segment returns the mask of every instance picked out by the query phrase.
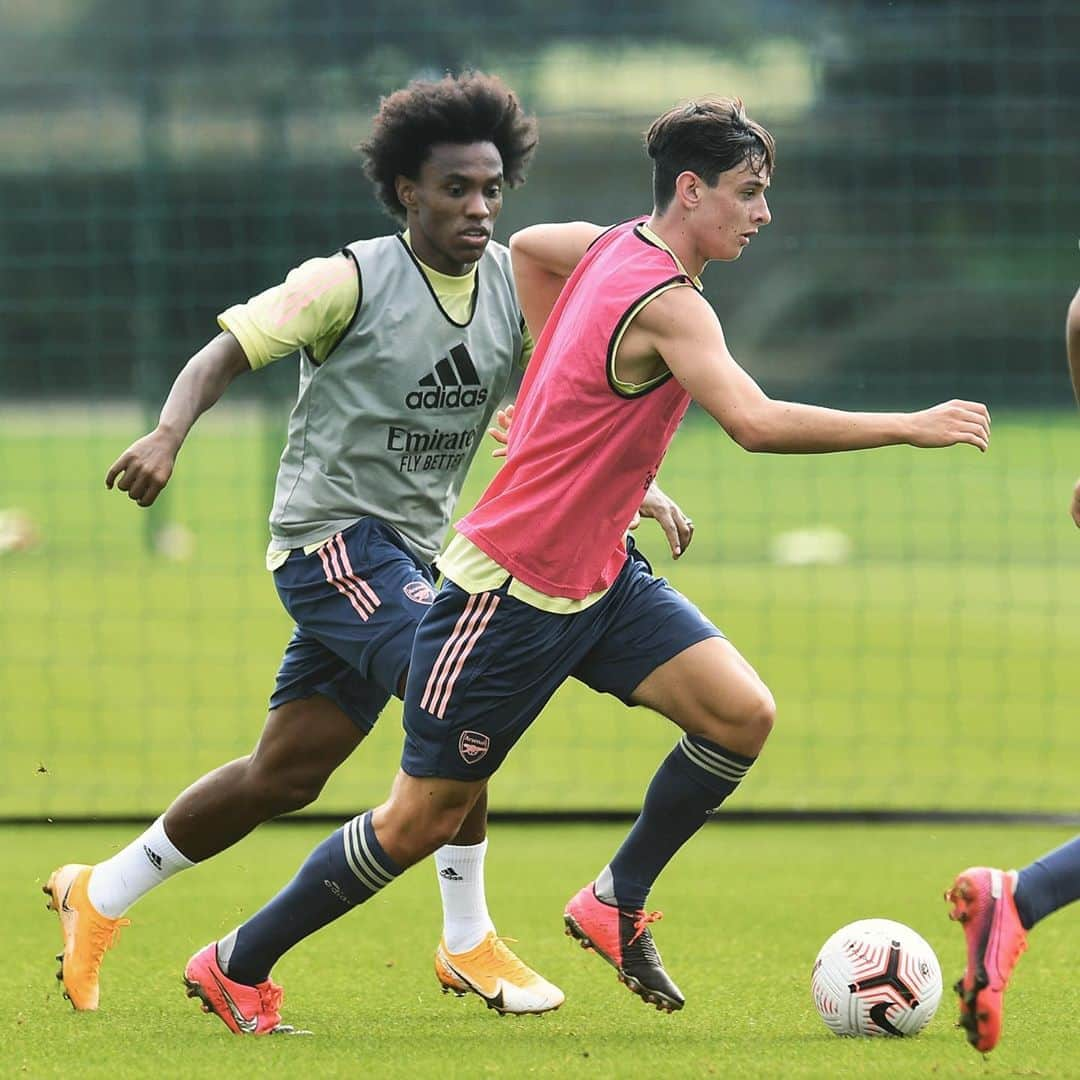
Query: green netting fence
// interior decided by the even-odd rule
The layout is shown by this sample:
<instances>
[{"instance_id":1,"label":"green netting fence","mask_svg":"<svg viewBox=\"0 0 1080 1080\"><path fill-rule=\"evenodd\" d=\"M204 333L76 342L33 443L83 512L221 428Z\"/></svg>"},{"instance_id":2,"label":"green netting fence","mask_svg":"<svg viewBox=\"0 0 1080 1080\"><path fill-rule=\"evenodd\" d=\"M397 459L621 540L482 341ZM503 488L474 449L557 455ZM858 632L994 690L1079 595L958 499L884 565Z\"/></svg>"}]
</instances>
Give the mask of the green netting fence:
<instances>
[{"instance_id":1,"label":"green netting fence","mask_svg":"<svg viewBox=\"0 0 1080 1080\"><path fill-rule=\"evenodd\" d=\"M151 815L204 771L253 747L290 626L261 562L273 474L297 373L290 359L238 386L195 429L162 502L147 514L102 486L107 465L152 422L175 371L214 331L217 312L277 281L299 260L386 230L353 154L380 96L414 77L472 65L502 73L541 119L542 144L527 187L509 194L498 236L535 220L616 221L648 207L649 181L639 133L674 100L708 92L739 94L779 140L771 223L740 263L710 267L705 279L734 353L774 396L869 409L915 407L958 395L986 400L995 416L992 452L894 450L804 458L748 456L701 414L690 414L660 479L698 523L694 548L673 565L647 522L638 539L657 565L725 630L775 691L780 717L766 756L739 795L743 810L1077 812L1080 537L1066 516L1067 495L1080 470L1080 431L1063 358L1063 313L1077 283L1080 10L1068 3L690 3L665 13L650 3L413 4L407 21L392 5L281 0L153 5L146 0L56 0L4 7L0 75L0 817ZM658 718L567 685L492 783L494 810L631 810L676 734ZM330 814L372 804L386 792L400 751L400 709L394 705L316 807ZM464 500L475 498L493 465L480 461Z\"/></svg>"}]
</instances>

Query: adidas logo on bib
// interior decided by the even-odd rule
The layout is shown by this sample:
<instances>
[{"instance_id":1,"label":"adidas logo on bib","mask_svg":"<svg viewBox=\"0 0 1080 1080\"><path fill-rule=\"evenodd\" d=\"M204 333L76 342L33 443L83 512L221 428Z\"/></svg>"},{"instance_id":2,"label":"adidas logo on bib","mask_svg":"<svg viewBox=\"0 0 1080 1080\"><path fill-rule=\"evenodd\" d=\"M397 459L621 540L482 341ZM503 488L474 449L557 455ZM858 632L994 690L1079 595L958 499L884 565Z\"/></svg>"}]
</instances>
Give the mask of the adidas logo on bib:
<instances>
[{"instance_id":1,"label":"adidas logo on bib","mask_svg":"<svg viewBox=\"0 0 1080 1080\"><path fill-rule=\"evenodd\" d=\"M449 355L436 363L433 372L418 380L421 389L409 392L404 400L410 410L431 409L471 408L484 404L489 393L480 383L480 379L466 346L460 343L452 349Z\"/></svg>"}]
</instances>

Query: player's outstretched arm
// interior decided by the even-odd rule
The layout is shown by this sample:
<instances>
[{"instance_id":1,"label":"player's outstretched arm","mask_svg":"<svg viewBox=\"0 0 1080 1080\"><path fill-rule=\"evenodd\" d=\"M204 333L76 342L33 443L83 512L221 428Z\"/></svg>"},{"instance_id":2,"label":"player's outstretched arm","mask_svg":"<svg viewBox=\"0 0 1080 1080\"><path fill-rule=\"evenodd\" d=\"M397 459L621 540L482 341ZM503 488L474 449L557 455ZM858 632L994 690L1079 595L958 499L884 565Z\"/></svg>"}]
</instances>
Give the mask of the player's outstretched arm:
<instances>
[{"instance_id":1,"label":"player's outstretched arm","mask_svg":"<svg viewBox=\"0 0 1080 1080\"><path fill-rule=\"evenodd\" d=\"M563 286L593 240L604 231L603 227L585 222L534 225L511 235L510 243L512 266L520 304L528 326L534 338L538 338Z\"/></svg>"},{"instance_id":2,"label":"player's outstretched arm","mask_svg":"<svg viewBox=\"0 0 1080 1080\"><path fill-rule=\"evenodd\" d=\"M769 398L747 372L740 367L728 351L722 330L712 308L696 290L678 287L658 296L636 317L638 348L646 344L658 353L689 394L710 413L741 446L753 452L812 453L862 449L901 444L923 447L943 447L965 442L985 452L990 439L990 416L982 403L954 400L915 413L868 413L837 410Z\"/></svg>"},{"instance_id":3,"label":"player's outstretched arm","mask_svg":"<svg viewBox=\"0 0 1080 1080\"><path fill-rule=\"evenodd\" d=\"M247 358L235 337L230 332L223 332L192 356L174 381L155 429L132 444L111 466L105 478L106 487L112 489L114 485L143 507L151 505L169 481L180 448L197 418L217 401L236 377L251 369Z\"/></svg>"}]
</instances>

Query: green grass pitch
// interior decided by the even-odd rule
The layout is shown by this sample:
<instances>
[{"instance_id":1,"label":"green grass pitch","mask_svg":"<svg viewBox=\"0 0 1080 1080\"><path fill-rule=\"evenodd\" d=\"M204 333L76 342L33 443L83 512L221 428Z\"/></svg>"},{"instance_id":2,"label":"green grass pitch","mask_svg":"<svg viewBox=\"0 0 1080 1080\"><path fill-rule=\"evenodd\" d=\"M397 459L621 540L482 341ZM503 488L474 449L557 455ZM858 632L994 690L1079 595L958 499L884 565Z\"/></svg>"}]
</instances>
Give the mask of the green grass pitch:
<instances>
[{"instance_id":1,"label":"green grass pitch","mask_svg":"<svg viewBox=\"0 0 1080 1080\"><path fill-rule=\"evenodd\" d=\"M326 830L309 826L266 826L221 857L170 882L137 905L116 949L105 958L101 1011L75 1015L53 980L59 929L38 888L61 860L103 858L131 837L131 828L42 826L3 829L5 867L0 894L7 915L7 963L0 996L2 1072L9 1076L431 1076L873 1078L1075 1076L1075 1042L1068 1021L1079 998L1075 973L1076 911L1064 910L1037 927L1010 989L1003 1043L984 1061L954 1026L956 1002L948 986L963 969L961 930L948 920L941 892L958 870L975 861L1020 865L1070 835L1063 829L884 826L744 826L716 822L691 842L665 871L649 903L666 914L653 930L667 965L688 998L684 1011L669 1017L645 1006L618 984L610 967L562 936L561 913L565 900L607 860L624 831L617 826L495 827L488 859L488 899L501 932L519 939L514 948L568 994L564 1008L547 1017L499 1018L476 999L441 996L430 967L440 928L437 886L431 863L420 864L368 905L297 946L274 970L286 990L285 1018L316 1033L311 1039L238 1039L184 996L179 976L190 953L229 929L280 887ZM840 1040L829 1033L816 1014L809 992L810 969L818 948L839 925L869 915L904 920L927 938L941 959L947 989L939 1011L923 1034L908 1040Z\"/></svg>"},{"instance_id":2,"label":"green grass pitch","mask_svg":"<svg viewBox=\"0 0 1080 1080\"><path fill-rule=\"evenodd\" d=\"M951 995L925 1033L907 1042L837 1041L818 1020L808 993L810 963L827 934L852 919L882 914L911 924L936 947L949 983L962 967L961 933L946 918L940 892L959 868L980 861L1019 866L1069 834L1049 828L739 826L717 821L674 860L652 898L667 913L656 939L690 1002L682 1014L664 1017L631 998L604 964L561 936L561 905L606 862L623 831L619 827L495 828L489 862L489 899L501 931L520 939L520 952L568 992L566 1007L545 1019L498 1019L477 1001L442 998L429 969L439 923L433 872L420 866L369 906L302 945L280 965L289 1019L318 1033L309 1040L236 1041L183 996L178 976L189 953L237 923L277 889L326 830L309 826L269 827L146 899L106 965L102 1011L75 1016L52 980L59 932L37 889L56 863L104 858L134 834L122 826L4 828L0 895L9 914L8 970L0 990L4 1074L101 1076L275 1074L415 1076L436 1075L859 1077L1070 1075L1075 1064L1067 1027L1075 999L1075 912L1058 914L1037 929L1010 994L1006 1041L985 1063L954 1029ZM691 553L673 565L647 522L638 535L657 565L727 631L776 692L780 718L766 755L733 804L742 807L938 807L1073 811L1080 740L1075 724L1075 670L1080 648L1080 544L1064 508L1080 455L1074 418L997 414L991 454L903 450L799 459L745 455L698 417L680 432L660 478L699 525ZM209 416L191 437L163 506L148 516L101 486L106 466L142 428L134 416L72 411L11 417L0 426L1 507L23 507L38 521L42 541L33 551L1 555L0 657L0 815L156 813L191 779L252 745L288 628L260 559L278 433L239 411ZM675 734L656 718L567 686L492 784L494 808L633 807ZM349 814L384 795L401 745L395 709L330 785L318 809ZM851 559L839 565L774 566L769 545L786 529L836 527L852 541ZM148 552L148 534L171 521L190 530L194 557L174 563ZM463 501L473 499L493 465L480 460Z\"/></svg>"}]
</instances>

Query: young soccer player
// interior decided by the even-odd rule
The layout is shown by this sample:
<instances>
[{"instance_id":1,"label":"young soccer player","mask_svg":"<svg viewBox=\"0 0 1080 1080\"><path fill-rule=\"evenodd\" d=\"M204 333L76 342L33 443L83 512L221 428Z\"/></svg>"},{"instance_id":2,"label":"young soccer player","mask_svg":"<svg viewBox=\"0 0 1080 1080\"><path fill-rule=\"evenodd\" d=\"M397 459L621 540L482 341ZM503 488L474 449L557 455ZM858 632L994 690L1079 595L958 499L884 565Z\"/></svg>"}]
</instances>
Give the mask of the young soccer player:
<instances>
[{"instance_id":1,"label":"young soccer player","mask_svg":"<svg viewBox=\"0 0 1080 1080\"><path fill-rule=\"evenodd\" d=\"M965 971L955 985L960 1005L960 1023L970 1044L981 1053L992 1050L1000 1039L1003 1020L1003 999L1012 973L1027 945L1026 934L1038 921L1080 898L1080 835L1016 872L987 867L972 867L959 874L944 897L953 905L949 916L962 924L968 949ZM1066 323L1066 349L1074 393L1080 405L1080 289L1069 306ZM1080 528L1080 480L1074 487L1070 508L1073 521Z\"/></svg>"},{"instance_id":2,"label":"young soccer player","mask_svg":"<svg viewBox=\"0 0 1080 1080\"><path fill-rule=\"evenodd\" d=\"M624 535L690 401L695 398L746 450L786 453L849 450L903 443L926 447L989 444L989 418L984 405L954 401L918 413L855 413L771 400L731 357L715 314L700 292L698 276L710 259L736 260L770 218L765 195L773 170L774 139L733 100L707 99L674 108L654 122L646 138L654 176L654 212L608 229L584 223L532 227L513 237L510 251L528 325L543 330L518 397L504 465L438 561L447 581L418 628L406 694L406 737L401 767L386 803L346 824L316 849L284 890L241 926L190 959L185 977L230 1027L229 1000L261 1018L272 965L289 947L342 913L322 900L321 880L332 872L357 906L452 836L506 755L560 684L572 675L595 689L659 712L681 728L681 737L650 783L640 817L608 865L569 901L564 917L569 933L600 953L632 990L662 1010L681 1009L684 997L664 969L648 928L660 915L646 912L647 894L662 868L738 785L754 763L774 723L774 699L754 670L701 612L652 570Z\"/></svg>"},{"instance_id":3,"label":"young soccer player","mask_svg":"<svg viewBox=\"0 0 1080 1080\"><path fill-rule=\"evenodd\" d=\"M277 479L267 560L280 598L297 625L282 660L262 735L252 753L210 772L182 793L150 828L113 857L95 865L68 864L53 872L45 889L59 915L65 940L60 976L75 1009L98 1008L100 964L133 903L169 877L230 847L263 821L309 804L370 730L392 693L402 695L416 624L435 596L432 559L441 547L466 471L514 369L533 349L515 293L508 250L491 239L506 187L521 184L537 141L536 123L497 77L474 73L414 84L384 99L362 152L379 199L405 232L351 244L338 254L304 262L281 284L218 316L222 332L188 361L172 387L156 428L124 451L105 477L141 506L150 506L169 480L180 448L197 417L217 401L235 377L300 350L301 382ZM445 913L435 972L445 989L475 992L503 1012L542 1012L559 1006L563 993L524 965L496 935L485 901L486 807L481 799L436 860ZM662 499L652 504L671 531L672 512ZM328 891L325 899L345 910L351 900Z\"/></svg>"}]
</instances>

